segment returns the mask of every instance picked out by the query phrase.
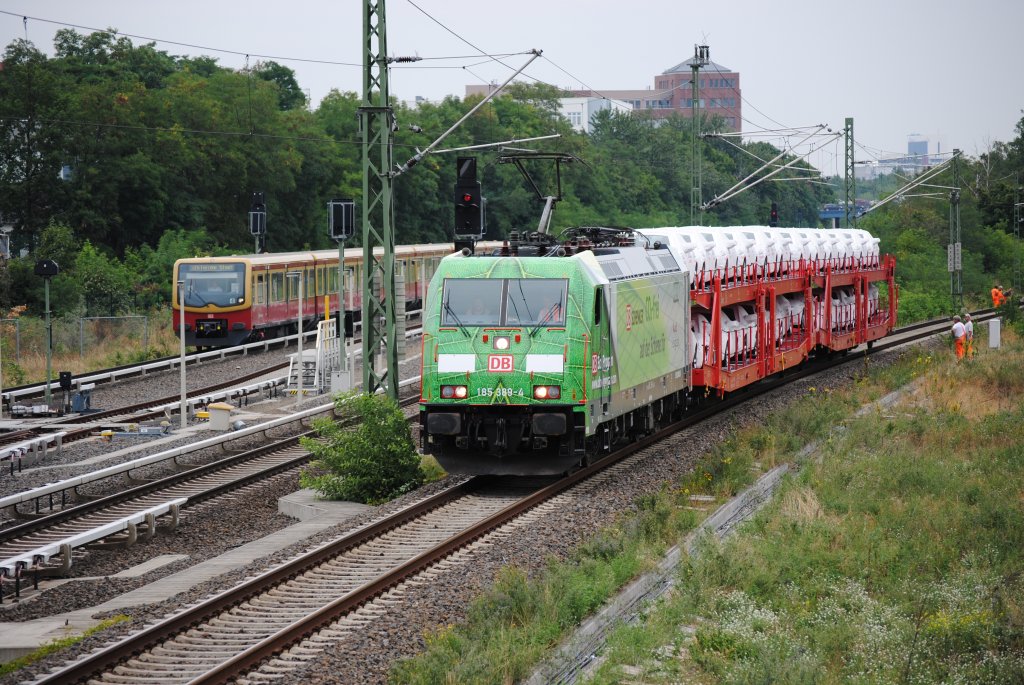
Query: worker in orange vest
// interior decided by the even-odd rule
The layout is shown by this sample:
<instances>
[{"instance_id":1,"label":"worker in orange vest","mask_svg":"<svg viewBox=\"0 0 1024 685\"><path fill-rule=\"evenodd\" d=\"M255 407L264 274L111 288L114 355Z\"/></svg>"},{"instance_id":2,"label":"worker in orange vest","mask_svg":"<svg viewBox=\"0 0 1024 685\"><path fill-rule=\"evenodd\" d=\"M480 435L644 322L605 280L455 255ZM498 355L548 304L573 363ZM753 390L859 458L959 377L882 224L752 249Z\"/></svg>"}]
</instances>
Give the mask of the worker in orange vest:
<instances>
[{"instance_id":1,"label":"worker in orange vest","mask_svg":"<svg viewBox=\"0 0 1024 685\"><path fill-rule=\"evenodd\" d=\"M1000 307L1006 299L1004 294L1000 285L995 284L991 291L991 295L994 309Z\"/></svg>"},{"instance_id":2,"label":"worker in orange vest","mask_svg":"<svg viewBox=\"0 0 1024 685\"><path fill-rule=\"evenodd\" d=\"M952 329L952 335L954 339L956 356L958 363L962 360L965 353L966 329L959 315L953 317L954 323Z\"/></svg>"}]
</instances>

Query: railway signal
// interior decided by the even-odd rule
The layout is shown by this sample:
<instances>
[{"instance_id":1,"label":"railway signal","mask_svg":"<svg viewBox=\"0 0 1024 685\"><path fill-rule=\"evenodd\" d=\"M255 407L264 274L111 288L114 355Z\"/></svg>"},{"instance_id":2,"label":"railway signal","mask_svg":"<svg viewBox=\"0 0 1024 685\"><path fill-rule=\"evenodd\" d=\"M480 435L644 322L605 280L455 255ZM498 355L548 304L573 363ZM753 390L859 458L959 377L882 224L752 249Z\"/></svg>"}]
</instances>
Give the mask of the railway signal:
<instances>
[{"instance_id":1,"label":"railway signal","mask_svg":"<svg viewBox=\"0 0 1024 685\"><path fill-rule=\"evenodd\" d=\"M483 200L481 196L481 185L477 178L475 157L458 157L457 162L457 179L454 196L455 202L455 235L456 241L464 240L472 241L481 239L484 233L483 216Z\"/></svg>"},{"instance_id":2,"label":"railway signal","mask_svg":"<svg viewBox=\"0 0 1024 685\"><path fill-rule=\"evenodd\" d=\"M338 242L338 307L337 330L341 343L342 356L341 361L341 368L333 372L332 381L332 392L348 391L351 387L351 380L349 368L347 338L352 337L353 331L349 328L350 320L345 308L344 282L345 278L344 253L344 241L353 237L355 229L354 220L354 201L350 199L334 199L328 202L328 235Z\"/></svg>"},{"instance_id":3,"label":"railway signal","mask_svg":"<svg viewBox=\"0 0 1024 685\"><path fill-rule=\"evenodd\" d=\"M48 411L51 403L51 392L50 383L51 379L52 341L52 334L50 304L50 280L59 274L60 269L56 261L44 259L35 263L34 274L44 279L45 317L45 325L47 333L46 362L46 372L45 401Z\"/></svg>"},{"instance_id":4,"label":"railway signal","mask_svg":"<svg viewBox=\"0 0 1024 685\"><path fill-rule=\"evenodd\" d=\"M256 239L255 250L259 255L265 251L266 217L266 207L264 203L264 192L252 192L250 208L248 213L249 231Z\"/></svg>"},{"instance_id":5,"label":"railway signal","mask_svg":"<svg viewBox=\"0 0 1024 685\"><path fill-rule=\"evenodd\" d=\"M771 202L769 227L777 227L779 219L778 206L776 202Z\"/></svg>"},{"instance_id":6,"label":"railway signal","mask_svg":"<svg viewBox=\"0 0 1024 685\"><path fill-rule=\"evenodd\" d=\"M354 222L354 201L350 199L334 199L328 202L328 236L337 241L345 241L353 237L355 229Z\"/></svg>"}]
</instances>

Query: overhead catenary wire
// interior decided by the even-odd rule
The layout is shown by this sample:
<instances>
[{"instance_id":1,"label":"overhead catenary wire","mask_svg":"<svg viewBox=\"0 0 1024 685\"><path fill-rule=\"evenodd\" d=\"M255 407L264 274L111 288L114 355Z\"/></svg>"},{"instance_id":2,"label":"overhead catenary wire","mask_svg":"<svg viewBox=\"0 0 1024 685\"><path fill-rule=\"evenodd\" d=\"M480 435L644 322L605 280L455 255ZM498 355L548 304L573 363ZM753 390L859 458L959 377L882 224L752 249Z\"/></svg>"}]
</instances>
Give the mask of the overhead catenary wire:
<instances>
[{"instance_id":1,"label":"overhead catenary wire","mask_svg":"<svg viewBox=\"0 0 1024 685\"><path fill-rule=\"evenodd\" d=\"M867 209L864 214L874 211L894 200L905 195L908 191L917 187L930 180L945 170L947 166L951 166L951 162L959 156L959 153L953 155L950 159L944 161L930 170L925 172L909 183L882 200L876 203Z\"/></svg>"},{"instance_id":2,"label":"overhead catenary wire","mask_svg":"<svg viewBox=\"0 0 1024 685\"><path fill-rule=\"evenodd\" d=\"M781 167L754 181L750 182L757 174L762 172L767 167L780 159L788 153L785 149L772 159L730 188L703 205L702 210L707 210L751 188L781 172L813 152L815 148L813 148L804 155L800 155ZM811 136L807 136L800 144L807 141ZM832 141L827 141L821 145L827 144ZM836 133L837 137L843 134Z\"/></svg>"},{"instance_id":3,"label":"overhead catenary wire","mask_svg":"<svg viewBox=\"0 0 1024 685\"><path fill-rule=\"evenodd\" d=\"M768 165L769 163L759 156L747 149L728 140L723 140L724 143L752 157L763 164ZM814 168L800 167L792 167L792 171L800 171L820 173L820 170ZM706 137L718 137L714 135L710 135ZM782 166L773 164L772 166Z\"/></svg>"},{"instance_id":4,"label":"overhead catenary wire","mask_svg":"<svg viewBox=\"0 0 1024 685\"><path fill-rule=\"evenodd\" d=\"M326 65L331 66L346 66L362 68L363 64L333 60L292 56L265 54L249 51L229 49L137 34L112 28L103 29L75 23L25 15L0 9L0 14L22 18L25 24L26 42L28 39L27 24L29 20L71 28L110 34L154 43L238 56L246 59L253 58L286 62L294 62ZM453 56L433 56L417 57L416 60L445 60L478 59L480 55L455 55ZM528 51L501 53L486 56L494 58L504 58L528 53Z\"/></svg>"},{"instance_id":5,"label":"overhead catenary wire","mask_svg":"<svg viewBox=\"0 0 1024 685\"><path fill-rule=\"evenodd\" d=\"M116 124L55 118L37 117L33 120L40 122L85 128L135 130L147 132L180 134L198 136L202 135L231 137L236 138L255 138L322 143L336 143L346 145L361 146L363 141L356 139L341 139L325 136L304 136L286 135L241 131L209 130L127 124ZM0 121L24 121L26 116L0 116ZM416 145L409 143L392 143L396 147L416 149Z\"/></svg>"}]
</instances>

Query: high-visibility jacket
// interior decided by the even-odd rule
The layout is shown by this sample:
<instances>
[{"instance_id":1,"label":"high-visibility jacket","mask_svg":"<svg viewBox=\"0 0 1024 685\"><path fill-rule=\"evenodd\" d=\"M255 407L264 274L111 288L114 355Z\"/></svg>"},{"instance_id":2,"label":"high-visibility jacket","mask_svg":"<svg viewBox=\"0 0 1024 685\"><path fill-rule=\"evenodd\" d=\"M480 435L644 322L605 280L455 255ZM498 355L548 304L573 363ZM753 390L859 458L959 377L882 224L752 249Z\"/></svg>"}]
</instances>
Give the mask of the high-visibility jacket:
<instances>
[{"instance_id":1,"label":"high-visibility jacket","mask_svg":"<svg viewBox=\"0 0 1024 685\"><path fill-rule=\"evenodd\" d=\"M1002 305L1006 298L1000 288L993 288L991 291L991 295L993 303L993 307L998 307Z\"/></svg>"}]
</instances>

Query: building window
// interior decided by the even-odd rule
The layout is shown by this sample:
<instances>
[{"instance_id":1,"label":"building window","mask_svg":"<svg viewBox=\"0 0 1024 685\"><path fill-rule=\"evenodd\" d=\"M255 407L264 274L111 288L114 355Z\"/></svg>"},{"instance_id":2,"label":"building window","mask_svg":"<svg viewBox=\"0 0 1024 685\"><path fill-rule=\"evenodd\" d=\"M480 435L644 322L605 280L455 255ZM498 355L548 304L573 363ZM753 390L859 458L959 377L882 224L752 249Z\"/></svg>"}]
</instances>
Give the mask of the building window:
<instances>
[{"instance_id":1,"label":"building window","mask_svg":"<svg viewBox=\"0 0 1024 685\"><path fill-rule=\"evenodd\" d=\"M582 127L582 112L569 112L568 117L570 124L574 127L578 128Z\"/></svg>"}]
</instances>

